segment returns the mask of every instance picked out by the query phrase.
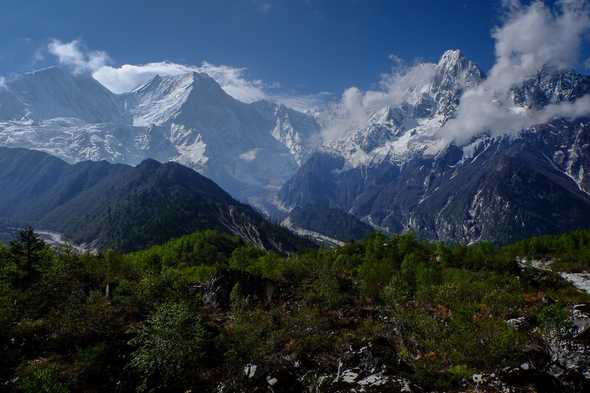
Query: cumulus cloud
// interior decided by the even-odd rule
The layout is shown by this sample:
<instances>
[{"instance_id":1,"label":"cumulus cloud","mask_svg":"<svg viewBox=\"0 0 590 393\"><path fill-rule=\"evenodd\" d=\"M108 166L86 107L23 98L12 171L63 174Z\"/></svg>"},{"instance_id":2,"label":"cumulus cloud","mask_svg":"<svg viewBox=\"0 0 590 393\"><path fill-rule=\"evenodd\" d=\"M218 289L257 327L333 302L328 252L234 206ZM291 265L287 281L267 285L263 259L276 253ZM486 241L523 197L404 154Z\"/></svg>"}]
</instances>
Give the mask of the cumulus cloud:
<instances>
[{"instance_id":1,"label":"cumulus cloud","mask_svg":"<svg viewBox=\"0 0 590 393\"><path fill-rule=\"evenodd\" d=\"M47 48L48 52L56 57L60 64L70 67L74 73L79 74L92 72L104 66L110 62L110 58L106 52L102 51L92 51L88 50L81 44L80 40L74 40L70 42L65 42L55 39L50 41Z\"/></svg>"},{"instance_id":2,"label":"cumulus cloud","mask_svg":"<svg viewBox=\"0 0 590 393\"><path fill-rule=\"evenodd\" d=\"M495 41L496 61L489 74L488 78L478 87L465 92L461 99L456 118L450 120L441 131L441 136L450 142L461 144L484 132L493 135L518 132L523 129L549 120L554 117L576 117L590 113L590 106L583 107L589 101L586 97L578 102L562 104L548 107L541 111L531 110L515 110L511 95L511 88L531 78L544 67L560 69L572 68L578 63L581 43L590 27L590 21L587 7L583 1L571 0L558 2L557 9L552 9L541 2L535 2L525 7L517 1L510 2L506 20L503 26L496 28L492 34Z\"/></svg>"}]
</instances>

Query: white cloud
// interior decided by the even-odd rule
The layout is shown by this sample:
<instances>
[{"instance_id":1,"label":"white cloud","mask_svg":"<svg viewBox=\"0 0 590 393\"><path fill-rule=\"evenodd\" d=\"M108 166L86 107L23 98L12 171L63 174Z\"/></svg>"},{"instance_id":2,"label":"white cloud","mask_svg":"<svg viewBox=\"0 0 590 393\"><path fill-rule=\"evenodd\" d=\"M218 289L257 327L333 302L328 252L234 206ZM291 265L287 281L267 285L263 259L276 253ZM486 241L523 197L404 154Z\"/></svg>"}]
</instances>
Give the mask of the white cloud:
<instances>
[{"instance_id":1,"label":"white cloud","mask_svg":"<svg viewBox=\"0 0 590 393\"><path fill-rule=\"evenodd\" d=\"M1 76L0 77L0 89L2 89L6 88L6 81L5 77Z\"/></svg>"},{"instance_id":2,"label":"white cloud","mask_svg":"<svg viewBox=\"0 0 590 393\"><path fill-rule=\"evenodd\" d=\"M558 3L557 9L553 10L540 1L525 7L518 2L512 2L504 25L495 29L492 35L496 42L496 61L489 74L488 78L478 87L466 92L461 99L456 118L449 121L439 134L449 142L464 143L483 132L495 135L517 132L550 119L556 116L571 117L575 115L590 114L590 105L585 108L581 105L589 101L585 98L579 102L548 107L541 111L530 110L524 111L514 110L510 91L512 87L532 77L545 66L553 67L559 69L572 68L578 63L581 43L590 27L590 21L587 8L583 1L565 0Z\"/></svg>"},{"instance_id":3,"label":"white cloud","mask_svg":"<svg viewBox=\"0 0 590 393\"><path fill-rule=\"evenodd\" d=\"M110 62L110 58L106 52L102 51L90 51L83 47L80 40L74 40L70 42L63 42L54 38L49 44L47 48L48 52L56 57L60 64L70 67L74 73L78 74L96 71Z\"/></svg>"}]
</instances>

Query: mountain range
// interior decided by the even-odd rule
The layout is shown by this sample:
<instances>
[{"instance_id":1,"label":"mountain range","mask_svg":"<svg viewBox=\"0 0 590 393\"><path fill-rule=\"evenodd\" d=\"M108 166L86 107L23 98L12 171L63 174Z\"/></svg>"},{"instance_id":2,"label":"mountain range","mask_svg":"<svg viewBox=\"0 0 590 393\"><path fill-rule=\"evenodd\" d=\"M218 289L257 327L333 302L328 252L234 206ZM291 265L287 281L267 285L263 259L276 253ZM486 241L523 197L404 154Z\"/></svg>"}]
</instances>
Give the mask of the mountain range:
<instances>
[{"instance_id":1,"label":"mountain range","mask_svg":"<svg viewBox=\"0 0 590 393\"><path fill-rule=\"evenodd\" d=\"M320 147L282 188L279 194L279 201L285 210L317 204L344 211L386 232L415 231L424 238L468 243L483 240L504 243L536 234L560 232L590 226L590 119L582 118L568 121L557 118L514 134L495 137L484 133L463 145L450 144L441 148L428 131L435 127L441 127L454 117L464 91L481 83L485 76L479 67L455 50L446 52L434 67L434 76L427 84L411 86L405 100L396 106L386 106L373 113L365 127L351 130L342 137ZM590 93L590 78L571 71L561 71L543 68L535 77L512 89L511 93L516 111L542 108L549 104L569 102Z\"/></svg>"},{"instance_id":2,"label":"mountain range","mask_svg":"<svg viewBox=\"0 0 590 393\"><path fill-rule=\"evenodd\" d=\"M375 229L390 233L412 230L424 238L468 243L483 240L504 243L536 234L560 232L590 226L590 118L567 120L559 118L517 132L499 136L483 133L463 143L442 144L432 137L432 129L440 129L456 116L463 92L481 85L487 75L457 49L445 52L437 63L428 65L433 77L425 80L418 78L407 86L401 98L374 108L362 125L344 125L337 138L322 139L322 119L265 100L246 104L228 95L215 80L203 73L188 73L176 76L157 76L129 93L113 94L89 76L76 76L54 67L10 78L0 90L0 146L30 148L52 154L71 164L91 160L72 166L78 170L93 167L85 181L97 183L96 172L141 173L147 177L174 169L175 175L194 177L173 164L162 165L148 159L177 162L209 177L238 201L251 204L293 230L331 242L358 238ZM514 111L539 110L551 104L571 102L590 93L590 77L575 72L545 67L531 78L510 91ZM74 234L74 226L39 214L23 207L23 216ZM101 160L135 166L109 165ZM11 213L7 207L0 217ZM78 240L90 241L88 234ZM154 179L153 191L160 186Z\"/></svg>"}]
</instances>

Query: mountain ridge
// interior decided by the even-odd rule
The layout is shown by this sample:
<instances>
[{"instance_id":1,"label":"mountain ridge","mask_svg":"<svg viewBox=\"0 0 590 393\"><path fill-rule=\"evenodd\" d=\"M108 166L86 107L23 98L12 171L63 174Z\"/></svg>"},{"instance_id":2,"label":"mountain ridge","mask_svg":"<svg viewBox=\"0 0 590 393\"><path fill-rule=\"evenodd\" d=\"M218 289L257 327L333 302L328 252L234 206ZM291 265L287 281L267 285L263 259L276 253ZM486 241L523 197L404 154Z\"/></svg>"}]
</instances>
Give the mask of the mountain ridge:
<instances>
[{"instance_id":1,"label":"mountain ridge","mask_svg":"<svg viewBox=\"0 0 590 393\"><path fill-rule=\"evenodd\" d=\"M306 241L298 238L285 229L269 223L264 217L249 206L236 201L212 181L191 169L176 163L162 164L152 159L145 160L136 167L119 164L87 161L72 165L45 153L23 149L0 148L0 186L3 190L0 200L0 216L11 221L29 223L39 229L60 232L76 244L86 244L93 248L114 248L127 251L138 249L203 229L214 229L239 236L261 248L287 252L312 245Z\"/></svg>"}]
</instances>

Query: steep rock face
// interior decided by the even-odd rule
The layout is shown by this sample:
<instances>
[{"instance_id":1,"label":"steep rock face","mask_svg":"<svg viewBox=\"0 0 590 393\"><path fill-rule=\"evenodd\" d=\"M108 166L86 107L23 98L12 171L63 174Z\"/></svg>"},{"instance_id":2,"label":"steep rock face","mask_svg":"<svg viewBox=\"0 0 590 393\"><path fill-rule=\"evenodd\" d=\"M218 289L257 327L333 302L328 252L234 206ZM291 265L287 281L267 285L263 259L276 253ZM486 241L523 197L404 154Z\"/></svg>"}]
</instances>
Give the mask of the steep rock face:
<instances>
[{"instance_id":1,"label":"steep rock face","mask_svg":"<svg viewBox=\"0 0 590 393\"><path fill-rule=\"evenodd\" d=\"M212 181L192 170L177 163L162 164L154 160L146 160L136 167L119 164L86 161L73 165L41 152L22 149L0 148L0 186L3 191L0 197L0 217L19 223L29 223L40 229L61 232L69 239L79 244L85 243L99 249L109 247L125 250L135 250L203 229L213 229L234 234L259 247L287 252L310 245L283 228L268 222L252 208L236 201Z\"/></svg>"},{"instance_id":2,"label":"steep rock face","mask_svg":"<svg viewBox=\"0 0 590 393\"><path fill-rule=\"evenodd\" d=\"M541 133L521 140L490 141L488 145L481 147L477 156L465 160L453 169L442 174L444 181L438 181L437 189L423 195L418 205L412 209L407 220L407 226L430 238L468 242L480 240L492 240L503 243L537 234L560 232L590 226L590 196L580 190L577 184L551 161L544 153L556 149L547 143Z\"/></svg>"},{"instance_id":3,"label":"steep rock face","mask_svg":"<svg viewBox=\"0 0 590 393\"><path fill-rule=\"evenodd\" d=\"M208 75L200 73L188 73L176 76L157 76L131 93L114 95L91 77L74 76L54 67L18 76L7 81L0 89L0 146L31 148L48 152L73 163L85 160L99 160L136 165L146 158L180 162L212 178L239 199L258 203L263 196L275 190L292 175L307 156L310 149L309 140L320 128L312 117L271 102L243 103L230 96Z\"/></svg>"},{"instance_id":4,"label":"steep rock face","mask_svg":"<svg viewBox=\"0 0 590 393\"><path fill-rule=\"evenodd\" d=\"M436 67L436 71L429 90L429 93L435 103L436 113L446 118L453 114L458 104L462 94L465 90L476 86L483 80L484 74L477 65L466 58L460 50L449 50L443 54L439 62Z\"/></svg>"},{"instance_id":5,"label":"steep rock face","mask_svg":"<svg viewBox=\"0 0 590 393\"><path fill-rule=\"evenodd\" d=\"M265 120L273 124L272 135L275 139L288 148L299 166L303 163L314 147L311 139L319 133L320 129L318 124L313 117L291 109L282 104L278 105L268 101L263 100L252 103L251 105L256 108Z\"/></svg>"},{"instance_id":6,"label":"steep rock face","mask_svg":"<svg viewBox=\"0 0 590 393\"><path fill-rule=\"evenodd\" d=\"M523 131L517 135L493 138L484 135L463 146L437 146L428 131L452 118L464 89L475 86L484 78L482 72L457 51L448 51L440 60L429 83L415 88L422 95L410 94L400 106L388 106L377 111L369 120L370 124L326 145L309 159L278 193L282 209L302 208L310 204L323 204L350 213L379 229L389 232L415 230L422 236L432 239L467 242L491 240L501 243L540 233L552 233L590 226L590 120L582 118L572 121L557 119ZM532 79L512 90L515 105L525 110L542 108L546 105L574 100L590 93L590 78L573 72L543 69Z\"/></svg>"},{"instance_id":7,"label":"steep rock face","mask_svg":"<svg viewBox=\"0 0 590 393\"><path fill-rule=\"evenodd\" d=\"M573 71L560 71L547 67L539 72L535 77L516 87L512 90L515 103L523 107L539 109L549 104L555 104L566 101L572 101L585 95L590 92L590 77L578 74Z\"/></svg>"}]
</instances>

